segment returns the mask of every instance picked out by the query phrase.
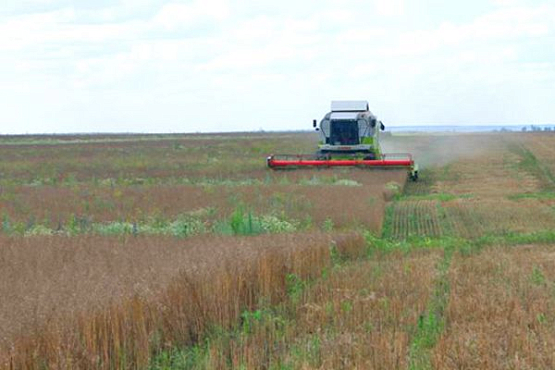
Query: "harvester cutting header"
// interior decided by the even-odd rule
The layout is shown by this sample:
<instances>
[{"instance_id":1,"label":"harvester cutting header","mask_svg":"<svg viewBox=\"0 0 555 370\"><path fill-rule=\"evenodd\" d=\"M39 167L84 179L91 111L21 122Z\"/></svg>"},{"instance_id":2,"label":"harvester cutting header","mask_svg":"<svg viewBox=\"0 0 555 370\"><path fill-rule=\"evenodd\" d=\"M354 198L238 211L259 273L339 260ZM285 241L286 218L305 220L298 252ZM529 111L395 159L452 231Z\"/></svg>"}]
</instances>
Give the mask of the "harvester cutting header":
<instances>
[{"instance_id":1,"label":"harvester cutting header","mask_svg":"<svg viewBox=\"0 0 555 370\"><path fill-rule=\"evenodd\" d=\"M379 133L386 128L369 109L368 102L364 101L331 101L331 112L327 113L317 126L317 120L313 120L313 126L320 134L320 140L316 154L310 155L272 155L267 158L267 166L273 169L308 167L343 167L384 168L406 168L412 181L418 179L418 167L414 162L410 154L383 154L379 144Z\"/></svg>"}]
</instances>

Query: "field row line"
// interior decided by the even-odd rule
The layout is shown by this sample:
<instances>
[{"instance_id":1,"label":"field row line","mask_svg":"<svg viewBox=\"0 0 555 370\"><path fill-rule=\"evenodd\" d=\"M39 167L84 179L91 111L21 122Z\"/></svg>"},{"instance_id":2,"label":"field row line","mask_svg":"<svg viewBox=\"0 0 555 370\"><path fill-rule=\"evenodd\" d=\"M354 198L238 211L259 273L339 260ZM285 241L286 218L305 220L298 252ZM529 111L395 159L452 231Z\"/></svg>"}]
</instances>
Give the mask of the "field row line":
<instances>
[{"instance_id":1,"label":"field row line","mask_svg":"<svg viewBox=\"0 0 555 370\"><path fill-rule=\"evenodd\" d=\"M443 331L446 325L445 318L445 311L448 305L450 290L450 284L448 274L452 259L453 252L453 248L444 248L444 254L442 259L437 265L437 276L432 294L426 311L420 315L417 326L415 335L411 343L409 356L410 358L409 369L413 370L426 369L432 368L431 361L431 351L435 346Z\"/></svg>"}]
</instances>

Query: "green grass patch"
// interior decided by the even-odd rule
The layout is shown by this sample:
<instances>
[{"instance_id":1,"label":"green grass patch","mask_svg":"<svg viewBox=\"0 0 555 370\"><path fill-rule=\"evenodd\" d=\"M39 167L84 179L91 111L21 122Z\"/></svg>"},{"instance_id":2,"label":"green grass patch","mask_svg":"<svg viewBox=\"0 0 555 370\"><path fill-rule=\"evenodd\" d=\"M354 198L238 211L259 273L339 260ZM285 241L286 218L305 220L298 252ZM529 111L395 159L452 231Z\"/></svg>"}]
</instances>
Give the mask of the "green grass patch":
<instances>
[{"instance_id":1,"label":"green grass patch","mask_svg":"<svg viewBox=\"0 0 555 370\"><path fill-rule=\"evenodd\" d=\"M445 311L449 300L450 286L448 275L448 271L452 260L453 249L449 248L445 248L443 258L437 266L438 274L434 287L433 294L428 305L427 311L420 315L416 329L416 332L411 342L409 369L413 370L428 369L432 369L431 358L431 351L436 344L444 329L445 325Z\"/></svg>"},{"instance_id":2,"label":"green grass patch","mask_svg":"<svg viewBox=\"0 0 555 370\"><path fill-rule=\"evenodd\" d=\"M393 231L393 221L395 213L395 210L392 202L386 206L384 216L381 235L385 238L389 238L392 235Z\"/></svg>"},{"instance_id":3,"label":"green grass patch","mask_svg":"<svg viewBox=\"0 0 555 370\"><path fill-rule=\"evenodd\" d=\"M60 221L56 227L52 227L50 220L36 220L32 215L26 222L18 221L12 221L7 213L3 213L0 225L0 233L8 235L31 236L46 235L60 235L75 236L87 234L92 234L108 236L135 235L167 235L182 238L194 235L210 233L224 235L256 235L270 233L289 233L310 227L310 222L301 223L300 221L279 217L273 214L257 215L243 206L238 205L229 217L221 220L214 220L216 208L205 208L179 215L173 219L168 219L160 217L150 217L138 220L120 220L97 222L86 216L72 215L66 222Z\"/></svg>"},{"instance_id":4,"label":"green grass patch","mask_svg":"<svg viewBox=\"0 0 555 370\"><path fill-rule=\"evenodd\" d=\"M369 232L366 232L364 236L367 244L367 250L369 257L376 253L385 253L397 251L402 251L408 253L414 250L421 249L438 249L461 250L467 250L473 246L473 242L463 238L450 236L445 236L433 238L429 237L424 237L412 236L404 240L400 240L389 238L380 238Z\"/></svg>"},{"instance_id":5,"label":"green grass patch","mask_svg":"<svg viewBox=\"0 0 555 370\"><path fill-rule=\"evenodd\" d=\"M447 193L432 193L428 194L405 195L401 195L395 200L402 201L406 201L429 200L435 200L441 202L445 202L454 200L459 199L466 199L473 198L475 194L466 194L458 195Z\"/></svg>"},{"instance_id":6,"label":"green grass patch","mask_svg":"<svg viewBox=\"0 0 555 370\"><path fill-rule=\"evenodd\" d=\"M485 235L471 242L473 244L479 247L491 245L515 245L538 244L555 244L555 230L549 229L550 230L545 230L528 233L519 233L511 232L500 235Z\"/></svg>"},{"instance_id":7,"label":"green grass patch","mask_svg":"<svg viewBox=\"0 0 555 370\"><path fill-rule=\"evenodd\" d=\"M497 245L512 246L534 244L555 244L555 230L551 229L529 233L520 233L488 234L475 239L468 239L455 236L446 235L439 237L424 237L412 236L406 239L400 240L384 237L380 238L369 232L365 233L368 255L371 256L376 253L385 253L397 251L402 251L408 253L414 250L421 249L442 249L456 251L464 255L467 255L478 251L485 247Z\"/></svg>"},{"instance_id":8,"label":"green grass patch","mask_svg":"<svg viewBox=\"0 0 555 370\"><path fill-rule=\"evenodd\" d=\"M300 222L293 220L287 220L271 215L266 215L258 216L241 205L238 205L234 211L228 219L216 223L213 228L213 232L217 234L230 235L257 235L265 233L284 233L297 231L300 227Z\"/></svg>"},{"instance_id":9,"label":"green grass patch","mask_svg":"<svg viewBox=\"0 0 555 370\"><path fill-rule=\"evenodd\" d=\"M555 192L553 191L545 191L541 192L529 193L524 193L512 194L507 196L507 199L511 200L532 199L540 199L538 200L547 199L555 199Z\"/></svg>"}]
</instances>

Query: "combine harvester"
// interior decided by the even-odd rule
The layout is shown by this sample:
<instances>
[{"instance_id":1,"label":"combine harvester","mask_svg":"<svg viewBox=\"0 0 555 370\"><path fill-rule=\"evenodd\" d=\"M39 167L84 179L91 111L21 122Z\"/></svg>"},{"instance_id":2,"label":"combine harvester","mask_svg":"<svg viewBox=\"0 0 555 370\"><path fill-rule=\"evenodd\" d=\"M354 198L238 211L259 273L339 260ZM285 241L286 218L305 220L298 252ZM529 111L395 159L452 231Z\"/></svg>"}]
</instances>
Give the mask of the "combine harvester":
<instances>
[{"instance_id":1,"label":"combine harvester","mask_svg":"<svg viewBox=\"0 0 555 370\"><path fill-rule=\"evenodd\" d=\"M267 158L267 164L269 168L276 169L311 167L325 168L336 167L386 168L403 168L408 171L410 179L414 181L418 180L418 166L414 163L411 154L382 154L379 142L379 133L386 128L369 109L368 102L364 101L331 101L331 112L327 113L321 121L318 128L316 119L313 122L313 126L320 134L319 150L313 155L272 155Z\"/></svg>"}]
</instances>

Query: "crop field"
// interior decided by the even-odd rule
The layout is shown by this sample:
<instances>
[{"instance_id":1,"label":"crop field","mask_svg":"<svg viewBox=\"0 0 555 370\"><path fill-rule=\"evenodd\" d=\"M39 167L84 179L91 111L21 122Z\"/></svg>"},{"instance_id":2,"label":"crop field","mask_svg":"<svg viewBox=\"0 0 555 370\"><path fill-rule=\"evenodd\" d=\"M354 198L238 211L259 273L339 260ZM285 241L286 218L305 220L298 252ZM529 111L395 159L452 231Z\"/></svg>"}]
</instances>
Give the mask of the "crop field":
<instances>
[{"instance_id":1,"label":"crop field","mask_svg":"<svg viewBox=\"0 0 555 370\"><path fill-rule=\"evenodd\" d=\"M537 157L533 154L535 143L555 140L555 135L521 135L483 134L478 135L440 136L422 139L431 147L431 152L441 153L444 146L457 147L454 151L440 155L439 163L446 164L425 166L423 173L423 181L408 185L404 196L392 203L386 215L388 224L384 231L388 237L401 240L412 236L421 237L453 236L468 239L475 239L490 236L501 236L512 233L532 233L552 230L555 225L553 187L555 183L549 168L550 161L549 152L542 152L548 157ZM415 145L406 137L407 147L415 153L426 149ZM421 156L426 160L432 154L426 153ZM395 138L399 142L405 138Z\"/></svg>"},{"instance_id":2,"label":"crop field","mask_svg":"<svg viewBox=\"0 0 555 370\"><path fill-rule=\"evenodd\" d=\"M0 369L508 369L551 369L555 367L555 133L411 134L384 135L384 152L410 152L421 167L419 182L409 182L405 170L313 169L272 171L265 168L265 156L274 153L312 153L317 137L310 133L260 133L168 135L2 136L0 144Z\"/></svg>"},{"instance_id":3,"label":"crop field","mask_svg":"<svg viewBox=\"0 0 555 370\"><path fill-rule=\"evenodd\" d=\"M452 267L448 277L451 290L445 313L445 319L449 324L439 340L432 356L435 368L455 369L466 368L532 368L546 369L555 367L555 354L553 350L555 345L553 284L555 263L553 246L525 246L520 248L495 247L474 256L458 256L452 260Z\"/></svg>"},{"instance_id":4,"label":"crop field","mask_svg":"<svg viewBox=\"0 0 555 370\"><path fill-rule=\"evenodd\" d=\"M423 236L436 237L441 236L444 231L438 215L438 202L431 200L418 200L414 201L398 202L392 205L391 235L399 239L405 239L414 236Z\"/></svg>"}]
</instances>

